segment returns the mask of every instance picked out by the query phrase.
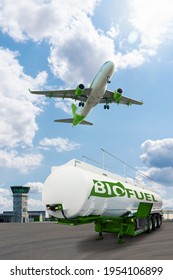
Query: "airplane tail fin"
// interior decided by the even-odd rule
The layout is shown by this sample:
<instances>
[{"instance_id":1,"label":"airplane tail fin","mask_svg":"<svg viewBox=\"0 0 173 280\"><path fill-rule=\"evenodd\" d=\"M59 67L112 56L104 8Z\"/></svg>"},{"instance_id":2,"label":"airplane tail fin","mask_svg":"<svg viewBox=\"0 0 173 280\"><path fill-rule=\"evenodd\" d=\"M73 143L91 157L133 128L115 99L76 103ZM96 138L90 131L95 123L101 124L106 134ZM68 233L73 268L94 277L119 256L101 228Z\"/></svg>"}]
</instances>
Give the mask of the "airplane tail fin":
<instances>
[{"instance_id":1,"label":"airplane tail fin","mask_svg":"<svg viewBox=\"0 0 173 280\"><path fill-rule=\"evenodd\" d=\"M72 105L71 104L73 118L64 119L54 120L54 122L68 123L72 123L74 125L80 124L87 125L92 125L94 124L83 119L84 117L81 116L76 113L77 109L77 107L73 102ZM76 121L77 118L77 123Z\"/></svg>"},{"instance_id":2,"label":"airplane tail fin","mask_svg":"<svg viewBox=\"0 0 173 280\"><path fill-rule=\"evenodd\" d=\"M73 117L75 118L77 109L77 107L73 102L72 105L71 105Z\"/></svg>"}]
</instances>

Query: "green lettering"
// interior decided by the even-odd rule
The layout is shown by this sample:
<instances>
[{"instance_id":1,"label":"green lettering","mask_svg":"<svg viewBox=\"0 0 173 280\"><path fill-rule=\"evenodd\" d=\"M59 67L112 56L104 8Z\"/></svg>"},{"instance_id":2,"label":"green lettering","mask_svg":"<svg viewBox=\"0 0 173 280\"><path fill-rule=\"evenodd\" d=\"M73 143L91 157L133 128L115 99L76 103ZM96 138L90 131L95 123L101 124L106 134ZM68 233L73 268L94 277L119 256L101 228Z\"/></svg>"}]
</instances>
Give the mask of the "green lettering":
<instances>
[{"instance_id":1,"label":"green lettering","mask_svg":"<svg viewBox=\"0 0 173 280\"><path fill-rule=\"evenodd\" d=\"M106 182L104 182L104 186L105 185L107 190L107 194L111 196L112 194L112 189L110 185L110 183Z\"/></svg>"},{"instance_id":2,"label":"green lettering","mask_svg":"<svg viewBox=\"0 0 173 280\"><path fill-rule=\"evenodd\" d=\"M138 192L134 190L135 195L137 199L142 200L144 199L144 195L143 192L138 193Z\"/></svg>"},{"instance_id":3,"label":"green lettering","mask_svg":"<svg viewBox=\"0 0 173 280\"><path fill-rule=\"evenodd\" d=\"M123 185L119 182L117 182L113 187L113 191L116 197L117 196L125 196L125 189Z\"/></svg>"},{"instance_id":4,"label":"green lettering","mask_svg":"<svg viewBox=\"0 0 173 280\"><path fill-rule=\"evenodd\" d=\"M110 182L101 181L93 180L94 185L89 196L107 197L124 196L125 194L125 189L123 185L119 182L116 183Z\"/></svg>"},{"instance_id":5,"label":"green lettering","mask_svg":"<svg viewBox=\"0 0 173 280\"><path fill-rule=\"evenodd\" d=\"M145 197L147 201L152 201L151 196L150 194L146 193L144 193Z\"/></svg>"},{"instance_id":6,"label":"green lettering","mask_svg":"<svg viewBox=\"0 0 173 280\"><path fill-rule=\"evenodd\" d=\"M155 199L154 195L151 195L153 202L159 202Z\"/></svg>"},{"instance_id":7,"label":"green lettering","mask_svg":"<svg viewBox=\"0 0 173 280\"><path fill-rule=\"evenodd\" d=\"M126 195L127 195L128 198L132 198L130 197L134 196L139 200L144 200L150 201L157 202L154 195L153 194L145 193L136 190L125 188L123 184L119 182L115 183L113 182L109 182L103 181L93 180L93 187L88 198L91 196L101 197L105 198L116 197L122 197Z\"/></svg>"},{"instance_id":8,"label":"green lettering","mask_svg":"<svg viewBox=\"0 0 173 280\"><path fill-rule=\"evenodd\" d=\"M128 199L129 198L133 195L134 195L134 191L130 189L126 189L127 195Z\"/></svg>"},{"instance_id":9,"label":"green lettering","mask_svg":"<svg viewBox=\"0 0 173 280\"><path fill-rule=\"evenodd\" d=\"M105 185L101 182L96 182L94 186L96 194L97 193L103 194L106 193Z\"/></svg>"}]
</instances>

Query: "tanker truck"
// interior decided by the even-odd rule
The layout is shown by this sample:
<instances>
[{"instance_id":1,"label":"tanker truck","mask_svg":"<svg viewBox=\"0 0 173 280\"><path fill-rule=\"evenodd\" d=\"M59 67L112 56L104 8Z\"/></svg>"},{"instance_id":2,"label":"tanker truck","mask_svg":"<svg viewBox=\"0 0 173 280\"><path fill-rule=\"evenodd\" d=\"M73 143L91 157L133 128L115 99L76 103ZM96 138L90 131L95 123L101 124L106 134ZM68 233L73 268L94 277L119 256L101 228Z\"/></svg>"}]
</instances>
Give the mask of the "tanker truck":
<instances>
[{"instance_id":1,"label":"tanker truck","mask_svg":"<svg viewBox=\"0 0 173 280\"><path fill-rule=\"evenodd\" d=\"M129 179L124 178L118 175L85 163L75 159L74 159L63 165L52 167L51 173L45 181L43 189L43 201L46 206L48 213L56 219L58 224L73 225L79 225L89 223L94 223L95 227L95 231L99 234L98 238L103 240L103 232L112 233L116 233L119 243L124 242L123 235L128 235L135 236L145 232L150 232L159 228L162 223L162 201L159 195L146 188L143 184L140 185Z\"/></svg>"}]
</instances>

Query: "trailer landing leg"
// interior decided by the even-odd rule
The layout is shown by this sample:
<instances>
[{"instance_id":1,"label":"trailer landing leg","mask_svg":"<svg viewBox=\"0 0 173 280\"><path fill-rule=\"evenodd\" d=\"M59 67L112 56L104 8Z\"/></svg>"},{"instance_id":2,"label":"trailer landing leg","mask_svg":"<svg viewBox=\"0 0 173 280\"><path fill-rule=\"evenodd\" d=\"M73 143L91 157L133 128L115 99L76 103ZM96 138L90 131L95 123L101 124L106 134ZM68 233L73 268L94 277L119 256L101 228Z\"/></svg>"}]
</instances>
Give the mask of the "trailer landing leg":
<instances>
[{"instance_id":1,"label":"trailer landing leg","mask_svg":"<svg viewBox=\"0 0 173 280\"><path fill-rule=\"evenodd\" d=\"M117 242L118 244L122 244L126 241L123 239L123 236L120 232L118 235L118 239Z\"/></svg>"},{"instance_id":2,"label":"trailer landing leg","mask_svg":"<svg viewBox=\"0 0 173 280\"><path fill-rule=\"evenodd\" d=\"M99 240L103 240L104 238L102 232L99 232L99 235L97 239Z\"/></svg>"}]
</instances>

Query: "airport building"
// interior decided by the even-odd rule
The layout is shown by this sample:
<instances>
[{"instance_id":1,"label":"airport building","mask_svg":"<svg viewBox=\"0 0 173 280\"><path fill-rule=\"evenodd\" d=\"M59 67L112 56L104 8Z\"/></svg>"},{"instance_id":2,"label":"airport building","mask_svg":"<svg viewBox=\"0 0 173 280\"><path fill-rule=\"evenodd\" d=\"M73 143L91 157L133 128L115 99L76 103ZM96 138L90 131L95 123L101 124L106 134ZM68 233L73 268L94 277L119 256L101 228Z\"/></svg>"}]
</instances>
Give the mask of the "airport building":
<instances>
[{"instance_id":1,"label":"airport building","mask_svg":"<svg viewBox=\"0 0 173 280\"><path fill-rule=\"evenodd\" d=\"M12 222L21 223L36 222L34 221L40 222L44 220L45 218L45 211L28 211L28 196L30 188L31 187L17 186L12 186L11 188L13 195L13 211L5 211L1 214L0 215L0 222Z\"/></svg>"},{"instance_id":2,"label":"airport building","mask_svg":"<svg viewBox=\"0 0 173 280\"><path fill-rule=\"evenodd\" d=\"M30 189L29 187L17 186L16 186L11 187L11 188L13 195L13 222L25 223L29 222L28 207L28 194Z\"/></svg>"},{"instance_id":3,"label":"airport building","mask_svg":"<svg viewBox=\"0 0 173 280\"><path fill-rule=\"evenodd\" d=\"M173 210L164 210L163 213L164 220L172 220L173 222Z\"/></svg>"}]
</instances>

